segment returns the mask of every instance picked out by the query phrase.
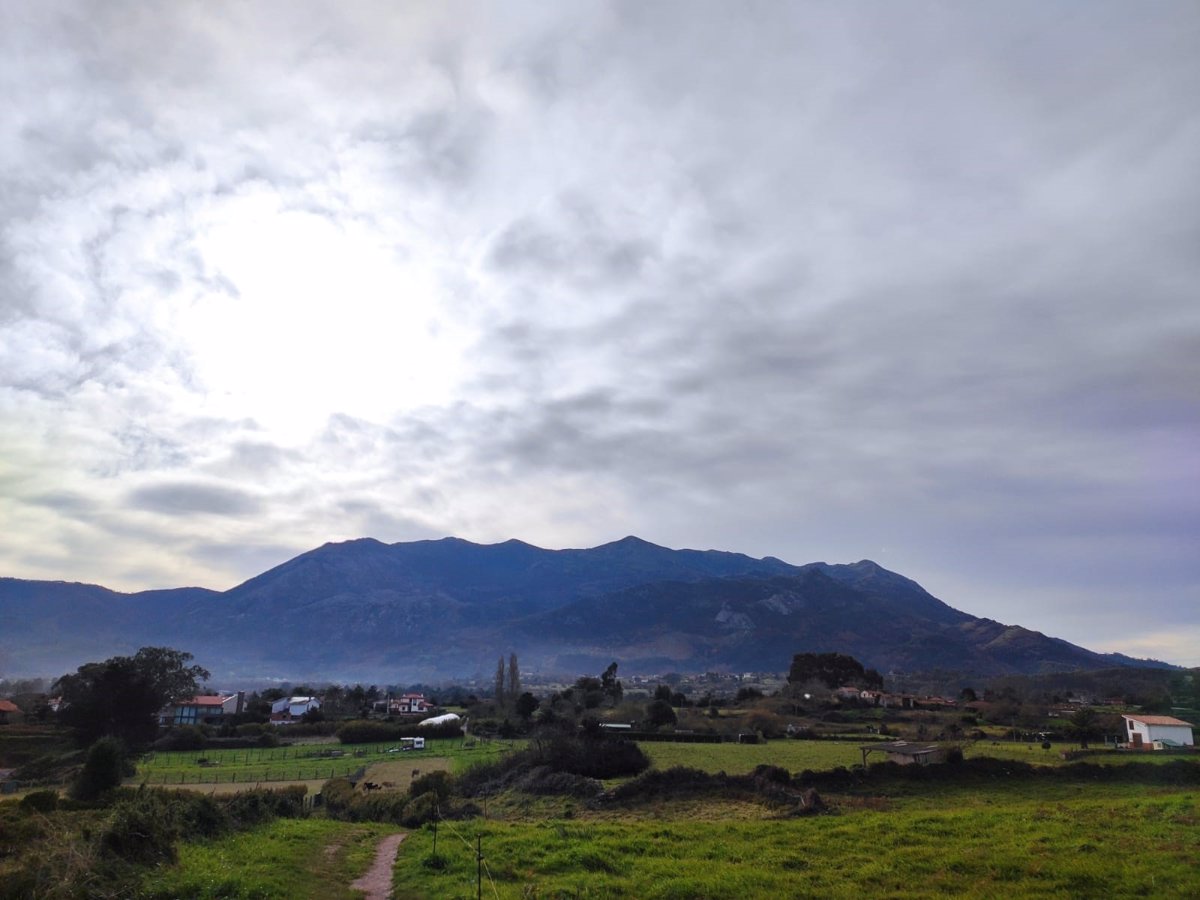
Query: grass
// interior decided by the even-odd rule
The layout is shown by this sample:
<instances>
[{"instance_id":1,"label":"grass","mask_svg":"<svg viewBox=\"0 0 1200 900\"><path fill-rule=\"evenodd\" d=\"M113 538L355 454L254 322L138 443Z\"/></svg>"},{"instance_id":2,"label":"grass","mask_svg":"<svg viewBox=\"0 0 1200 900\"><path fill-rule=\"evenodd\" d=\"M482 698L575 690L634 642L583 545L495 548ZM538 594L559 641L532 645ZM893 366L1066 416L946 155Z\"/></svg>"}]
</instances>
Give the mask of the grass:
<instances>
[{"instance_id":1,"label":"grass","mask_svg":"<svg viewBox=\"0 0 1200 900\"><path fill-rule=\"evenodd\" d=\"M322 780L349 775L362 767L386 761L400 761L411 768L434 767L433 759L440 759L453 770L457 771L510 749L511 742L482 743L465 750L463 740L439 740L429 739L425 750L388 753L398 742L365 745L303 744L280 748L156 752L139 763L135 776L127 780L129 784L170 785L251 785L262 782L301 781ZM341 752L341 756L331 757L330 752Z\"/></svg>"},{"instance_id":2,"label":"grass","mask_svg":"<svg viewBox=\"0 0 1200 900\"><path fill-rule=\"evenodd\" d=\"M675 766L685 766L711 772L725 771L728 775L749 773L760 764L780 765L793 773L807 769L822 770L861 763L860 743L850 742L786 740L759 744L697 744L646 742L638 744L657 769L665 769Z\"/></svg>"},{"instance_id":3,"label":"grass","mask_svg":"<svg viewBox=\"0 0 1200 900\"><path fill-rule=\"evenodd\" d=\"M948 894L970 897L1028 896L1069 897L1106 893L1190 897L1200 895L1200 870L1194 864L1200 852L1200 799L1195 791L1149 791L1143 787L1100 785L1072 798L1035 796L1002 785L929 797L900 798L880 810L848 798L838 814L799 819L750 820L727 817L724 805L693 806L686 820L677 809L651 809L622 821L483 822L442 823L438 849L447 865L437 872L421 864L431 851L432 831L426 826L404 844L394 878L395 896L437 898L470 896L475 887L475 836L481 836L486 865L483 892L501 897L733 898L795 896L860 897L867 894L901 898Z\"/></svg>"},{"instance_id":4,"label":"grass","mask_svg":"<svg viewBox=\"0 0 1200 900\"><path fill-rule=\"evenodd\" d=\"M178 866L159 869L145 879L137 896L146 900L167 900L171 898L261 900L268 898L294 898L298 900L347 900L363 896L348 886L370 866L379 838L396 830L394 826L345 823L322 819L280 819L249 833L238 834L215 841L180 845Z\"/></svg>"},{"instance_id":5,"label":"grass","mask_svg":"<svg viewBox=\"0 0 1200 900\"><path fill-rule=\"evenodd\" d=\"M760 764L778 765L795 774L806 769L819 771L841 766L862 765L860 746L871 744L861 741L834 741L778 740L764 744L746 745L729 743L713 744L687 744L644 742L639 744L657 769L665 769L674 766L685 766L709 772L724 771L729 774L745 774ZM1068 763L1059 755L1063 750L1079 750L1078 743L1056 743L1047 751L1037 743L980 741L962 744L966 757L987 757L1016 760L1036 765L1060 766ZM1101 765L1140 763L1160 764L1183 758L1200 759L1200 755L1184 756L1160 753L1111 752L1081 757L1080 761ZM881 762L883 755L874 752L867 757L870 763Z\"/></svg>"}]
</instances>

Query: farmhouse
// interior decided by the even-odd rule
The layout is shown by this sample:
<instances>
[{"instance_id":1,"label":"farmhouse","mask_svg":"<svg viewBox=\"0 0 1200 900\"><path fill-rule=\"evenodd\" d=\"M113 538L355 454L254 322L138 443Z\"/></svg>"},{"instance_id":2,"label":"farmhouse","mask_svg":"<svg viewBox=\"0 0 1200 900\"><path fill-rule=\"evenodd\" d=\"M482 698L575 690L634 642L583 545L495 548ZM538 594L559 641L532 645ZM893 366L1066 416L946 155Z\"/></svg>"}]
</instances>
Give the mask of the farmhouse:
<instances>
[{"instance_id":1,"label":"farmhouse","mask_svg":"<svg viewBox=\"0 0 1200 900\"><path fill-rule=\"evenodd\" d=\"M1189 746L1195 746L1191 724L1171 716L1123 714L1129 748L1144 750Z\"/></svg>"}]
</instances>

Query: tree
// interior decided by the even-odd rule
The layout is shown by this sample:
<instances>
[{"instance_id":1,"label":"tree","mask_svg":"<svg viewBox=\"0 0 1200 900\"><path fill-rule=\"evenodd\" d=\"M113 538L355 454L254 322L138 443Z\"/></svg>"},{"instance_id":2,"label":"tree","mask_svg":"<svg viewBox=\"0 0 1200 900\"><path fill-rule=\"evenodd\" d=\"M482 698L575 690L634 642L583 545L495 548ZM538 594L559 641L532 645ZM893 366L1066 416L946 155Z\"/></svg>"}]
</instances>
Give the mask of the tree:
<instances>
[{"instance_id":1,"label":"tree","mask_svg":"<svg viewBox=\"0 0 1200 900\"><path fill-rule=\"evenodd\" d=\"M1098 733L1098 715L1092 708L1082 707L1073 713L1069 720L1069 729L1071 734L1079 740L1082 749L1087 749L1089 739L1095 738Z\"/></svg>"},{"instance_id":2,"label":"tree","mask_svg":"<svg viewBox=\"0 0 1200 900\"><path fill-rule=\"evenodd\" d=\"M521 694L521 686L519 668L517 656L515 653L511 653L509 658L508 669L508 683L507 687L508 697L514 700Z\"/></svg>"},{"instance_id":3,"label":"tree","mask_svg":"<svg viewBox=\"0 0 1200 900\"><path fill-rule=\"evenodd\" d=\"M674 725L677 720L676 713L668 701L661 699L656 699L647 705L645 713L647 723L656 728L668 725Z\"/></svg>"},{"instance_id":4,"label":"tree","mask_svg":"<svg viewBox=\"0 0 1200 900\"><path fill-rule=\"evenodd\" d=\"M76 738L81 745L87 745L106 735L118 738L131 747L143 746L153 740L157 731L157 713L170 703L194 696L197 691L197 681L209 679L209 672L198 665L187 665L193 658L190 653L159 647L143 647L132 657L113 657L103 662L84 664L76 673L62 676L53 687L62 696L59 719L74 729Z\"/></svg>"},{"instance_id":5,"label":"tree","mask_svg":"<svg viewBox=\"0 0 1200 900\"><path fill-rule=\"evenodd\" d=\"M623 686L616 676L618 665L614 660L601 675L601 689L605 696L610 700L612 705L618 704L621 700L623 696Z\"/></svg>"},{"instance_id":6,"label":"tree","mask_svg":"<svg viewBox=\"0 0 1200 900\"><path fill-rule=\"evenodd\" d=\"M876 670L866 670L860 662L851 656L837 653L816 654L812 653L801 653L794 655L788 677L789 684L802 684L811 680L817 680L830 688L848 684L860 684L871 687L882 687L883 678Z\"/></svg>"},{"instance_id":7,"label":"tree","mask_svg":"<svg viewBox=\"0 0 1200 900\"><path fill-rule=\"evenodd\" d=\"M498 660L495 678L495 701L498 706L503 706L505 697L504 689L505 687L505 666L503 654Z\"/></svg>"},{"instance_id":8,"label":"tree","mask_svg":"<svg viewBox=\"0 0 1200 900\"><path fill-rule=\"evenodd\" d=\"M518 715L522 718L528 720L539 707L539 701L530 692L523 692L517 699L515 708Z\"/></svg>"}]
</instances>

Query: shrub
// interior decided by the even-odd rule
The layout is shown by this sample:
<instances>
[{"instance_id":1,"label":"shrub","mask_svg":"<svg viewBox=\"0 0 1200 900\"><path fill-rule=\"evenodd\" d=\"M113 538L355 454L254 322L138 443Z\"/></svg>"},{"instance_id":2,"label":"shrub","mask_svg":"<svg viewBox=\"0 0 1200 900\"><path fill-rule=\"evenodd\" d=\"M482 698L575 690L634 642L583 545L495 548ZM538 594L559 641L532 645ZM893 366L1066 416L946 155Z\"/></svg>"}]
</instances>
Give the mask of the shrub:
<instances>
[{"instance_id":1,"label":"shrub","mask_svg":"<svg viewBox=\"0 0 1200 900\"><path fill-rule=\"evenodd\" d=\"M198 728L190 725L173 728L157 740L152 745L155 750L198 750L203 749L206 743L205 734Z\"/></svg>"},{"instance_id":2,"label":"shrub","mask_svg":"<svg viewBox=\"0 0 1200 900\"><path fill-rule=\"evenodd\" d=\"M117 802L99 838L99 848L102 855L144 865L176 861L177 855L174 842L180 835L172 810L160 793L142 790Z\"/></svg>"},{"instance_id":3,"label":"shrub","mask_svg":"<svg viewBox=\"0 0 1200 900\"><path fill-rule=\"evenodd\" d=\"M435 771L415 779L411 784L409 790L409 795L414 798L427 793L433 793L438 801L444 802L449 796L451 787L449 773L442 771Z\"/></svg>"},{"instance_id":4,"label":"shrub","mask_svg":"<svg viewBox=\"0 0 1200 900\"><path fill-rule=\"evenodd\" d=\"M83 768L72 787L71 794L76 799L86 801L94 801L107 792L119 786L125 773L125 750L120 741L112 737L103 737L95 742L89 750Z\"/></svg>"},{"instance_id":5,"label":"shrub","mask_svg":"<svg viewBox=\"0 0 1200 900\"><path fill-rule=\"evenodd\" d=\"M413 798L406 804L400 818L400 824L410 828L418 827L426 822L431 821L437 816L439 805L436 794L429 792Z\"/></svg>"},{"instance_id":6,"label":"shrub","mask_svg":"<svg viewBox=\"0 0 1200 900\"><path fill-rule=\"evenodd\" d=\"M219 803L212 797L197 793L180 791L173 795L180 835L185 839L210 839L229 832L233 828L233 823L224 805Z\"/></svg>"},{"instance_id":7,"label":"shrub","mask_svg":"<svg viewBox=\"0 0 1200 900\"><path fill-rule=\"evenodd\" d=\"M45 813L54 811L58 808L59 800L58 795L55 791L45 790L31 792L25 795L19 803L20 809L27 812L36 812Z\"/></svg>"}]
</instances>

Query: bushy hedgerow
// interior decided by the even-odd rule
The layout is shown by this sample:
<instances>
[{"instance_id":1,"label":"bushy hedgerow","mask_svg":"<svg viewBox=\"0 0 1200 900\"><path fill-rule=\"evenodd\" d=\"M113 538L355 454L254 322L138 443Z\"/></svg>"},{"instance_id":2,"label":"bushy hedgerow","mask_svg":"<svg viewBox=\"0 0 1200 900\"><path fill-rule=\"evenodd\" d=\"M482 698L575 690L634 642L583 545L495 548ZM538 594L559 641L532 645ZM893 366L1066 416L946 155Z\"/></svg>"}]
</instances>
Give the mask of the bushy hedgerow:
<instances>
[{"instance_id":1,"label":"bushy hedgerow","mask_svg":"<svg viewBox=\"0 0 1200 900\"><path fill-rule=\"evenodd\" d=\"M825 811L825 805L815 790L794 786L787 772L776 766L759 766L752 774L731 776L722 772L713 774L692 768L680 767L649 771L600 795L593 801L594 805L601 806L611 803L632 803L655 799L704 797L751 798L791 810L793 814L810 814Z\"/></svg>"},{"instance_id":2,"label":"bushy hedgerow","mask_svg":"<svg viewBox=\"0 0 1200 900\"><path fill-rule=\"evenodd\" d=\"M536 793L552 793L551 786L556 784L575 797L594 794L592 780L635 775L649 768L649 760L636 743L586 735L578 736L555 732L536 739L525 750L510 754L490 764L473 767L455 778L455 788L464 798L491 795L510 788ZM551 778L557 774L573 777L567 778Z\"/></svg>"},{"instance_id":3,"label":"bushy hedgerow","mask_svg":"<svg viewBox=\"0 0 1200 900\"><path fill-rule=\"evenodd\" d=\"M472 804L459 805L450 801L448 788L449 782L444 773L431 773L444 777L436 778L429 776L415 780L409 793L390 791L359 793L346 778L336 778L326 782L321 790L327 816L346 821L373 821L397 823L409 827L417 827L435 818L450 819L470 818L479 814L478 808Z\"/></svg>"},{"instance_id":4,"label":"bushy hedgerow","mask_svg":"<svg viewBox=\"0 0 1200 900\"><path fill-rule=\"evenodd\" d=\"M452 739L462 737L462 729L458 723L447 723L442 725L421 727L414 723L400 723L371 720L356 720L342 724L335 733L342 744L379 743L398 740L403 737L447 738Z\"/></svg>"},{"instance_id":5,"label":"bushy hedgerow","mask_svg":"<svg viewBox=\"0 0 1200 900\"><path fill-rule=\"evenodd\" d=\"M190 751L203 749L206 745L207 739L206 733L197 726L185 725L172 728L163 734L152 744L152 749L160 751Z\"/></svg>"},{"instance_id":6,"label":"bushy hedgerow","mask_svg":"<svg viewBox=\"0 0 1200 900\"><path fill-rule=\"evenodd\" d=\"M176 810L161 792L143 790L117 800L99 838L99 847L101 855L137 864L146 865L177 861L175 842L180 836L179 822Z\"/></svg>"}]
</instances>

